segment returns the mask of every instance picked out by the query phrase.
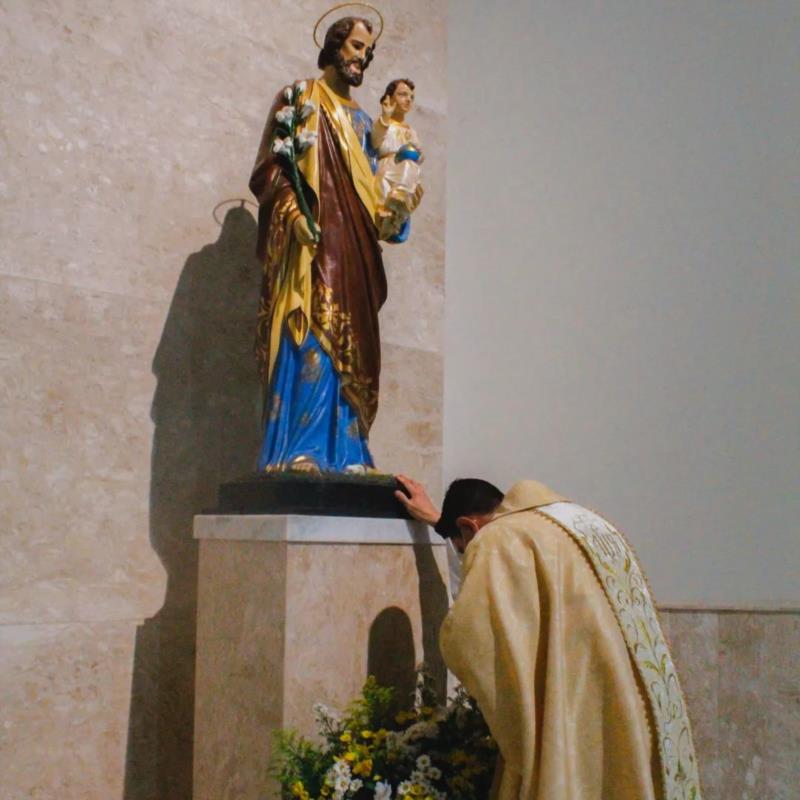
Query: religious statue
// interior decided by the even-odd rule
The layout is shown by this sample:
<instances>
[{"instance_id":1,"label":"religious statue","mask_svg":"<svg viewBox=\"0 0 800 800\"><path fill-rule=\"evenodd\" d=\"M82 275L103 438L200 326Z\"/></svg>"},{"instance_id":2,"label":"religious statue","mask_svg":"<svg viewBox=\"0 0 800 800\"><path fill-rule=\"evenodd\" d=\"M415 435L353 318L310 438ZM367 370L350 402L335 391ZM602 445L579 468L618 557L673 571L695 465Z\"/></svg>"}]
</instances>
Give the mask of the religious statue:
<instances>
[{"instance_id":1,"label":"religious statue","mask_svg":"<svg viewBox=\"0 0 800 800\"><path fill-rule=\"evenodd\" d=\"M388 294L377 225L398 230L402 224L378 215L381 208L375 175L377 155L371 143L372 121L351 96L351 89L361 85L383 27L382 18L373 7L355 3L378 15L378 20L347 15L330 25L320 46L316 35L327 14L317 23L314 34L321 77L294 82L279 92L269 114L249 186L259 202L258 254L265 269L257 332L257 351L266 384L263 442L257 465L260 471L286 471L360 473L375 469L367 439L377 411L381 359L378 314Z\"/></svg>"},{"instance_id":2,"label":"religious statue","mask_svg":"<svg viewBox=\"0 0 800 800\"><path fill-rule=\"evenodd\" d=\"M381 206L379 213L379 230L381 237L391 242L404 242L410 233L410 215L418 203L421 192L420 179L420 165L424 159L416 132L405 120L414 103L415 84L407 77L390 81L381 98L381 113L372 130L371 140L379 158L376 176Z\"/></svg>"}]
</instances>

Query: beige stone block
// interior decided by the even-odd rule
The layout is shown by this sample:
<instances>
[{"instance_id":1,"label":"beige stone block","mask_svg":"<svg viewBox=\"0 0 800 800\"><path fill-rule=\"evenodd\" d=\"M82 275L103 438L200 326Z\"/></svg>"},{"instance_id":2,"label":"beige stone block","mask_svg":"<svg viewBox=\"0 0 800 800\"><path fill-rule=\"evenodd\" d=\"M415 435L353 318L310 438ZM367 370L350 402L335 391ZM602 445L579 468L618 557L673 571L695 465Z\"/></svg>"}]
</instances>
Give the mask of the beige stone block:
<instances>
[{"instance_id":1,"label":"beige stone block","mask_svg":"<svg viewBox=\"0 0 800 800\"><path fill-rule=\"evenodd\" d=\"M194 615L170 617L161 612L156 618L147 621L137 629L130 703L130 722L128 732L124 800L151 800L165 798L172 800L191 800L192 796L196 624Z\"/></svg>"},{"instance_id":2,"label":"beige stone block","mask_svg":"<svg viewBox=\"0 0 800 800\"><path fill-rule=\"evenodd\" d=\"M764 630L764 615L744 612L719 613L719 751L721 766L721 779L719 797L741 800L760 800L766 796L766 777L765 762L768 756L765 746L767 719L763 678Z\"/></svg>"},{"instance_id":3,"label":"beige stone block","mask_svg":"<svg viewBox=\"0 0 800 800\"><path fill-rule=\"evenodd\" d=\"M270 732L284 726L313 735L313 706L317 701L341 708L358 693L367 676L374 673L380 682L397 687L399 703L408 702L417 666L426 661L443 689L445 674L436 645L437 632L447 608L445 548L426 544L299 544L291 542L202 539L201 546L198 630L194 797L198 800L226 797L257 798L266 793ZM382 525L404 525L398 521L373 520L378 542ZM324 527L325 518L314 518Z\"/></svg>"},{"instance_id":4,"label":"beige stone block","mask_svg":"<svg viewBox=\"0 0 800 800\"><path fill-rule=\"evenodd\" d=\"M0 693L3 697L0 730L0 778L4 800L22 800L26 798L80 798L84 800L105 800L122 797L125 768L134 638L134 625L128 622L56 625L0 625Z\"/></svg>"},{"instance_id":5,"label":"beige stone block","mask_svg":"<svg viewBox=\"0 0 800 800\"><path fill-rule=\"evenodd\" d=\"M764 614L764 639L763 690L765 697L767 724L764 748L766 755L765 774L765 795L773 800L792 800L796 797L800 780L800 614Z\"/></svg>"}]
</instances>

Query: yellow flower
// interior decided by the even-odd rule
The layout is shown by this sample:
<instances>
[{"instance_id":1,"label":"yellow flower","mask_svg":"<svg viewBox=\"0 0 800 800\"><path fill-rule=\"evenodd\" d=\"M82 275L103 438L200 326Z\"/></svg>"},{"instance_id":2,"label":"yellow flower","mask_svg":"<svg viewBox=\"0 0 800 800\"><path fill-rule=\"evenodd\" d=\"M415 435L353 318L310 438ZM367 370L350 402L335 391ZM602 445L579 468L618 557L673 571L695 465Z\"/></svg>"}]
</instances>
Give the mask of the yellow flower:
<instances>
[{"instance_id":1,"label":"yellow flower","mask_svg":"<svg viewBox=\"0 0 800 800\"><path fill-rule=\"evenodd\" d=\"M295 781L291 786L291 791L294 796L298 797L302 797L304 790L304 786L302 781Z\"/></svg>"},{"instance_id":2,"label":"yellow flower","mask_svg":"<svg viewBox=\"0 0 800 800\"><path fill-rule=\"evenodd\" d=\"M416 714L412 712L400 711L395 718L398 724L403 724L416 718Z\"/></svg>"},{"instance_id":3,"label":"yellow flower","mask_svg":"<svg viewBox=\"0 0 800 800\"><path fill-rule=\"evenodd\" d=\"M420 712L422 715L429 716L433 714L434 713L434 709L432 707L428 706L424 706L420 708Z\"/></svg>"},{"instance_id":4,"label":"yellow flower","mask_svg":"<svg viewBox=\"0 0 800 800\"><path fill-rule=\"evenodd\" d=\"M345 743L349 743L352 741L352 737L349 731L344 732L339 738L341 742Z\"/></svg>"},{"instance_id":5,"label":"yellow flower","mask_svg":"<svg viewBox=\"0 0 800 800\"><path fill-rule=\"evenodd\" d=\"M376 774L373 776L373 780L376 781L376 782L381 780L382 778L382 776L380 774Z\"/></svg>"},{"instance_id":6,"label":"yellow flower","mask_svg":"<svg viewBox=\"0 0 800 800\"><path fill-rule=\"evenodd\" d=\"M375 735L372 731L368 730L362 730L361 733L361 737L365 739L369 739L371 738Z\"/></svg>"},{"instance_id":7,"label":"yellow flower","mask_svg":"<svg viewBox=\"0 0 800 800\"><path fill-rule=\"evenodd\" d=\"M352 770L353 774L360 775L364 777L368 777L371 772L373 767L373 763L372 759L365 759L354 766Z\"/></svg>"},{"instance_id":8,"label":"yellow flower","mask_svg":"<svg viewBox=\"0 0 800 800\"><path fill-rule=\"evenodd\" d=\"M357 757L356 753L352 751L347 751L349 752L345 753L344 758L346 761L351 762L355 761Z\"/></svg>"}]
</instances>

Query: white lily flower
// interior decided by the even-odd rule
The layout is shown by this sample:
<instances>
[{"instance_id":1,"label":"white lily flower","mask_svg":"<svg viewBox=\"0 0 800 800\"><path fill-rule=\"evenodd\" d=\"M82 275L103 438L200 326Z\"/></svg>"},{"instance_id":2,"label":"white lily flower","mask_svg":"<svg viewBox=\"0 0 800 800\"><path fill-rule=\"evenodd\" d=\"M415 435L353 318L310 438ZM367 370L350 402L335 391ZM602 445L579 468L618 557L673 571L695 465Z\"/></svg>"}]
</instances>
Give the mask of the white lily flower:
<instances>
[{"instance_id":1,"label":"white lily flower","mask_svg":"<svg viewBox=\"0 0 800 800\"><path fill-rule=\"evenodd\" d=\"M282 124L287 124L293 121L295 114L295 109L291 106L288 105L283 107L277 112L275 117L278 122Z\"/></svg>"},{"instance_id":2,"label":"white lily flower","mask_svg":"<svg viewBox=\"0 0 800 800\"><path fill-rule=\"evenodd\" d=\"M293 144L290 136L283 139L277 137L273 143L273 152L290 157L293 155Z\"/></svg>"},{"instance_id":3,"label":"white lily flower","mask_svg":"<svg viewBox=\"0 0 800 800\"><path fill-rule=\"evenodd\" d=\"M293 89L291 86L287 86L284 90L283 94L287 101L292 102L293 96Z\"/></svg>"},{"instance_id":4,"label":"white lily flower","mask_svg":"<svg viewBox=\"0 0 800 800\"><path fill-rule=\"evenodd\" d=\"M355 779L350 783L349 790L350 792L355 793L361 789L363 785L363 781L360 779Z\"/></svg>"},{"instance_id":5,"label":"white lily flower","mask_svg":"<svg viewBox=\"0 0 800 800\"><path fill-rule=\"evenodd\" d=\"M295 86L297 90L301 93L305 92L307 88L307 84L306 81L301 81L297 83L296 82Z\"/></svg>"},{"instance_id":6,"label":"white lily flower","mask_svg":"<svg viewBox=\"0 0 800 800\"><path fill-rule=\"evenodd\" d=\"M316 108L313 102L307 100L304 102L299 111L299 117L301 121L305 120L309 117L315 112Z\"/></svg>"},{"instance_id":7,"label":"white lily flower","mask_svg":"<svg viewBox=\"0 0 800 800\"><path fill-rule=\"evenodd\" d=\"M436 767L430 767L427 772L428 777L433 780L438 780L441 778L442 774L440 769Z\"/></svg>"},{"instance_id":8,"label":"white lily flower","mask_svg":"<svg viewBox=\"0 0 800 800\"><path fill-rule=\"evenodd\" d=\"M335 786L335 791L343 793L347 791L351 784L350 779L344 776L341 776L336 779Z\"/></svg>"},{"instance_id":9,"label":"white lily flower","mask_svg":"<svg viewBox=\"0 0 800 800\"><path fill-rule=\"evenodd\" d=\"M297 150L302 153L315 144L317 139L317 133L310 131L304 131L300 133L296 139Z\"/></svg>"}]
</instances>

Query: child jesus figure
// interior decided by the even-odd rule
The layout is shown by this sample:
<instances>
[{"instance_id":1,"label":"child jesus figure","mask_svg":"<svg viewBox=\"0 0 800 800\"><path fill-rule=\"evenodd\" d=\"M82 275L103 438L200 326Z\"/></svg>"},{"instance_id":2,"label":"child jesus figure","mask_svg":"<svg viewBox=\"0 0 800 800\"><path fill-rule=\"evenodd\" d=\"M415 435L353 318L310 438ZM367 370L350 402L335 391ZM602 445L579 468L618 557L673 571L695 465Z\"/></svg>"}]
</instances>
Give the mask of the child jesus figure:
<instances>
[{"instance_id":1,"label":"child jesus figure","mask_svg":"<svg viewBox=\"0 0 800 800\"><path fill-rule=\"evenodd\" d=\"M403 242L408 238L410 231L410 215L417 206L422 195L422 188L420 184L420 165L424 159L416 131L405 121L414 104L415 85L410 79L405 78L390 81L381 99L381 114L374 124L371 135L372 145L378 156L376 179L381 206L379 213L379 238L392 242Z\"/></svg>"}]
</instances>

